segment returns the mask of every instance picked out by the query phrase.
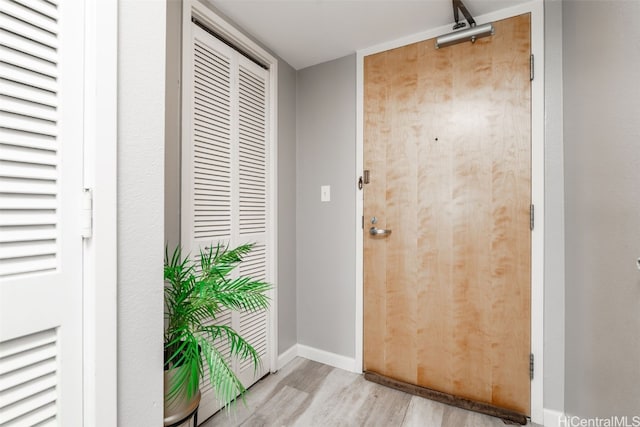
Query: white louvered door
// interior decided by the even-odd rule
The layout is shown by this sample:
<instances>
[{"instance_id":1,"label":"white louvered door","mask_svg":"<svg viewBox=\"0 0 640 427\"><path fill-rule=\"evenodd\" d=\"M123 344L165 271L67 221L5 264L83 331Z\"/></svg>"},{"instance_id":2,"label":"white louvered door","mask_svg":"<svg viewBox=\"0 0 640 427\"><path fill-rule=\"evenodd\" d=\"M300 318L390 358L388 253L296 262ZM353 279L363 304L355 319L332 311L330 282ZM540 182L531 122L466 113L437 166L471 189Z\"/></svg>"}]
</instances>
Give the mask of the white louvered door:
<instances>
[{"instance_id":1,"label":"white louvered door","mask_svg":"<svg viewBox=\"0 0 640 427\"><path fill-rule=\"evenodd\" d=\"M50 425L81 426L82 420L82 242L78 217L82 193L83 103L83 2L42 0L0 0L0 426Z\"/></svg>"},{"instance_id":2,"label":"white louvered door","mask_svg":"<svg viewBox=\"0 0 640 427\"><path fill-rule=\"evenodd\" d=\"M239 275L272 282L268 272L267 235L267 153L267 80L268 72L243 56L238 55L237 94L238 103L237 110L238 123L237 150L237 188L236 192L238 203L234 216L237 220L235 239L239 244L253 241L256 245L240 267ZM269 368L267 346L268 314L265 310L252 313L234 313L237 318L233 325L239 333L252 344L259 353L263 364L262 369L255 375L253 366L248 360L237 364L236 371L244 385L251 384L267 372Z\"/></svg>"},{"instance_id":3,"label":"white louvered door","mask_svg":"<svg viewBox=\"0 0 640 427\"><path fill-rule=\"evenodd\" d=\"M182 247L194 255L202 248L222 242L233 247L250 242L257 244L239 268L239 274L273 282L267 227L269 217L268 178L269 163L268 94L269 72L243 56L193 23L191 51L185 53L185 61L192 67L185 67L184 88L183 112L182 185ZM250 362L231 361L235 371L247 388L270 370L268 331L270 319L267 310L256 313L222 313L216 322L230 325L251 343L261 355L262 364L257 373ZM206 376L201 384L202 398L199 418L204 420L220 408Z\"/></svg>"}]
</instances>

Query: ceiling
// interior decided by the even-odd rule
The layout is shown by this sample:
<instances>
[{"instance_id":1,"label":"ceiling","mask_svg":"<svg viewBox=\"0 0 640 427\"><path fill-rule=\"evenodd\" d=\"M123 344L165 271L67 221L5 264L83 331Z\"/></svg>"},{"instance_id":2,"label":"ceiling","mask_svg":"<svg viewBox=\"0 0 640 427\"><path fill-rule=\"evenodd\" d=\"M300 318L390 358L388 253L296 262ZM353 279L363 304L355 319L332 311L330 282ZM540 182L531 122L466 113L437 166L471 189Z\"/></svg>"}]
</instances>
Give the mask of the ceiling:
<instances>
[{"instance_id":1,"label":"ceiling","mask_svg":"<svg viewBox=\"0 0 640 427\"><path fill-rule=\"evenodd\" d=\"M286 0L208 0L212 5L261 42L296 69L300 69L348 55L358 50L448 24L453 22L452 0ZM522 0L464 0L471 14L475 17L526 1Z\"/></svg>"}]
</instances>

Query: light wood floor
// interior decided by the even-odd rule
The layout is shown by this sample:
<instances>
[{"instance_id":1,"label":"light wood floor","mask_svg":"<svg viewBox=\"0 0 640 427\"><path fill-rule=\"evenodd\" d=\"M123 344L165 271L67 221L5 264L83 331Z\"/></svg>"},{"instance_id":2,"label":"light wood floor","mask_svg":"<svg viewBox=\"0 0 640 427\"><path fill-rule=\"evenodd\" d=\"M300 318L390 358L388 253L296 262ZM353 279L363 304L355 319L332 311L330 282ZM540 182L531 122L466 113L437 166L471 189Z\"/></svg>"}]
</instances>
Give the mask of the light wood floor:
<instances>
[{"instance_id":1,"label":"light wood floor","mask_svg":"<svg viewBox=\"0 0 640 427\"><path fill-rule=\"evenodd\" d=\"M298 426L302 427L365 426L393 427L398 426L435 427L505 427L503 420L453 407L408 394L363 380L363 376L297 357L277 373L269 375L252 387L246 396L247 407L239 403L232 412L222 411L200 425L204 427L225 426Z\"/></svg>"}]
</instances>

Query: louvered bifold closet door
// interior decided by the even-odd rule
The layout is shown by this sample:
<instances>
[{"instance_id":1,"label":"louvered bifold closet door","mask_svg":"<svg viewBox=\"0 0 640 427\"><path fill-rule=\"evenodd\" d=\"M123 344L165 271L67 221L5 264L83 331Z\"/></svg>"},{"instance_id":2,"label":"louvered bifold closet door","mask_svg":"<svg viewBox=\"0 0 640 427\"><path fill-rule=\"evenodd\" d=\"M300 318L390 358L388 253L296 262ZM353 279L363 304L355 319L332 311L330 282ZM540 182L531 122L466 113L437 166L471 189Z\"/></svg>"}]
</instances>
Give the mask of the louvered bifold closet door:
<instances>
[{"instance_id":1,"label":"louvered bifold closet door","mask_svg":"<svg viewBox=\"0 0 640 427\"><path fill-rule=\"evenodd\" d=\"M237 238L240 243L251 242L257 244L240 267L240 275L251 277L258 280L268 281L267 226L267 173L268 159L267 140L269 132L267 126L267 96L268 72L244 57L239 57L238 78L238 214ZM237 363L237 373L245 385L269 372L269 353L267 349L268 325L268 312L264 310L257 312L237 313L238 320L236 324L241 335L251 343L260 355L262 363L256 373L252 363L247 361Z\"/></svg>"},{"instance_id":2,"label":"louvered bifold closet door","mask_svg":"<svg viewBox=\"0 0 640 427\"><path fill-rule=\"evenodd\" d=\"M53 425L82 426L82 239L77 218L82 193L83 5L75 1L29 0L0 0L0 426Z\"/></svg>"},{"instance_id":3,"label":"louvered bifold closet door","mask_svg":"<svg viewBox=\"0 0 640 427\"><path fill-rule=\"evenodd\" d=\"M232 196L233 192L232 169L232 143L234 136L234 124L233 115L234 101L232 97L235 81L232 71L233 51L225 46L212 46L210 35L194 25L191 58L192 74L185 84L192 83L192 94L188 126L191 130L190 140L183 143L182 216L183 220L182 241L183 249L196 257L201 251L219 243L228 244L232 239ZM211 387L209 375L207 371L201 381L201 394L200 419L204 420L218 410L220 406ZM210 322L232 326L232 313L226 310ZM227 346L219 341L218 348L229 359Z\"/></svg>"},{"instance_id":4,"label":"louvered bifold closet door","mask_svg":"<svg viewBox=\"0 0 640 427\"><path fill-rule=\"evenodd\" d=\"M235 50L192 23L192 44L184 59L192 66L185 68L185 93L189 94L188 102L183 102L185 131L182 148L182 245L184 250L195 255L202 249L221 243L233 247L249 242L255 242L256 246L235 274L248 275L256 279L265 280L269 277L266 234L267 214L267 152L267 93L268 72L242 56ZM257 372L246 362L228 359L246 388L269 371L270 364L268 358L268 312L242 313L225 311L210 322L232 326L253 344L261 355L262 363ZM207 372L201 383L202 399L199 418L204 420L220 408L210 384ZM230 348L220 343L220 351L228 358Z\"/></svg>"}]
</instances>

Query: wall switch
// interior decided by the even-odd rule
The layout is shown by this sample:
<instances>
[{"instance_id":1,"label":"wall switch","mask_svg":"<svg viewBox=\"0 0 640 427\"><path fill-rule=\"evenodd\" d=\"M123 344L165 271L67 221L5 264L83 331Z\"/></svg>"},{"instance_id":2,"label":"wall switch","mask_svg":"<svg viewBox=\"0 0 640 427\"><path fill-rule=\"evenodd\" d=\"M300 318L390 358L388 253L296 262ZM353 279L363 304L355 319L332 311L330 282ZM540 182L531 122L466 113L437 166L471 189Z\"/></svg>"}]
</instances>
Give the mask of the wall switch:
<instances>
[{"instance_id":1,"label":"wall switch","mask_svg":"<svg viewBox=\"0 0 640 427\"><path fill-rule=\"evenodd\" d=\"M330 200L330 185L322 185L321 188L321 202L329 202Z\"/></svg>"}]
</instances>

